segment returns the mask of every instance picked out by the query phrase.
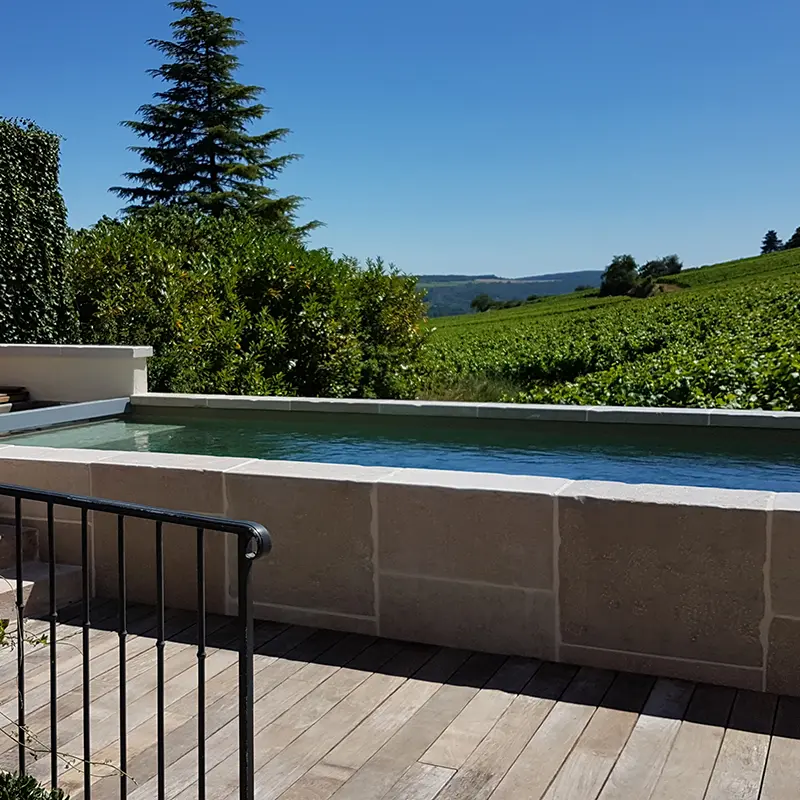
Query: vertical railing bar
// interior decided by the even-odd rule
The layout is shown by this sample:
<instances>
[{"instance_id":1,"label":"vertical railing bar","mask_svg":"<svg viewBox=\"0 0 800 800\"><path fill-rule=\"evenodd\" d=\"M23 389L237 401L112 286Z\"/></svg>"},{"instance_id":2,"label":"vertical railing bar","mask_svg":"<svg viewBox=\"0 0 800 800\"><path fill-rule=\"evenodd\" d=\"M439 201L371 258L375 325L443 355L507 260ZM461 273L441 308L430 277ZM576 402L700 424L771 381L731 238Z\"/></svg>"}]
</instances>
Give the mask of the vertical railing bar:
<instances>
[{"instance_id":1,"label":"vertical railing bar","mask_svg":"<svg viewBox=\"0 0 800 800\"><path fill-rule=\"evenodd\" d=\"M206 624L205 572L204 533L203 528L197 528L197 630L198 644L197 659L198 681L197 709L198 759L198 800L205 800L206 792L206 760L205 737L206 731L205 710Z\"/></svg>"},{"instance_id":2,"label":"vertical railing bar","mask_svg":"<svg viewBox=\"0 0 800 800\"><path fill-rule=\"evenodd\" d=\"M249 552L249 540L244 536L240 536L238 551L238 621L240 632L239 657L239 722L240 800L254 800L254 762L253 758L254 742L253 711L254 695L254 673L253 612L250 588L250 576L253 554Z\"/></svg>"},{"instance_id":3,"label":"vertical railing bar","mask_svg":"<svg viewBox=\"0 0 800 800\"><path fill-rule=\"evenodd\" d=\"M157 640L156 644L157 654L157 768L158 796L159 800L166 800L165 782L165 730L164 715L165 711L164 682L165 613L164 602L164 569L163 526L162 522L156 521L156 571L157 593Z\"/></svg>"},{"instance_id":4,"label":"vertical railing bar","mask_svg":"<svg viewBox=\"0 0 800 800\"><path fill-rule=\"evenodd\" d=\"M120 800L127 798L127 704L126 679L127 609L126 559L125 542L124 515L118 514L118 594L119 610L118 615L119 627L118 631L119 639L119 720L120 744Z\"/></svg>"},{"instance_id":5,"label":"vertical railing bar","mask_svg":"<svg viewBox=\"0 0 800 800\"><path fill-rule=\"evenodd\" d=\"M51 787L55 792L57 788L58 776L58 744L57 727L58 723L57 704L57 660L56 631L58 618L55 558L54 507L50 501L47 506L48 563L49 571L50 627L49 649L50 661L50 733Z\"/></svg>"},{"instance_id":6,"label":"vertical railing bar","mask_svg":"<svg viewBox=\"0 0 800 800\"><path fill-rule=\"evenodd\" d=\"M17 683L18 705L18 718L17 722L19 771L20 775L26 775L26 729L25 706L25 662L23 614L24 610L23 581L22 522L22 502L20 497L15 497L15 537L16 573L16 598L15 602L17 621Z\"/></svg>"},{"instance_id":7,"label":"vertical railing bar","mask_svg":"<svg viewBox=\"0 0 800 800\"><path fill-rule=\"evenodd\" d=\"M84 796L85 800L91 800L91 780L92 776L91 765L90 671L90 577L88 523L88 511L85 507L81 509L81 531L83 615L82 647L83 653L83 746Z\"/></svg>"}]
</instances>

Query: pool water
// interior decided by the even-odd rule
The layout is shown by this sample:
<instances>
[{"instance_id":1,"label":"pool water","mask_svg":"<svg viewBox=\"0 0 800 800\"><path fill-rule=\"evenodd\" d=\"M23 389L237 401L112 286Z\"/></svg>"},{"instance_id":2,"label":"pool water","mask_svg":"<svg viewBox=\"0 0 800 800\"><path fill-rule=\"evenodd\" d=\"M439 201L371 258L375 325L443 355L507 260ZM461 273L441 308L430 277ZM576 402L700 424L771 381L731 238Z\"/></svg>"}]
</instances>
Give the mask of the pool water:
<instances>
[{"instance_id":1,"label":"pool water","mask_svg":"<svg viewBox=\"0 0 800 800\"><path fill-rule=\"evenodd\" d=\"M251 414L216 411L204 417L175 411L161 416L143 415L9 437L2 443L44 446L212 455L392 467L403 467L548 476L565 478L800 492L800 432L748 429L473 420L284 412Z\"/></svg>"}]
</instances>

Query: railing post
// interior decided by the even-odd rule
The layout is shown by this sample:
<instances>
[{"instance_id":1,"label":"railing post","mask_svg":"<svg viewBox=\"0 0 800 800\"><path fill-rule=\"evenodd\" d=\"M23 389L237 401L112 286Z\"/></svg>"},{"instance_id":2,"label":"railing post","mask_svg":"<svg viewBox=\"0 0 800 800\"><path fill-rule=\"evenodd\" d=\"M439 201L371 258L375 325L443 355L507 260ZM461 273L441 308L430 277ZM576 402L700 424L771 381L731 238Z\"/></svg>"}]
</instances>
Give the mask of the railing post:
<instances>
[{"instance_id":1,"label":"railing post","mask_svg":"<svg viewBox=\"0 0 800 800\"><path fill-rule=\"evenodd\" d=\"M238 540L238 620L240 632L239 669L239 712L240 800L254 800L254 724L253 715L254 693L254 634L251 589L251 568L255 555L251 549L251 541L241 535Z\"/></svg>"}]
</instances>

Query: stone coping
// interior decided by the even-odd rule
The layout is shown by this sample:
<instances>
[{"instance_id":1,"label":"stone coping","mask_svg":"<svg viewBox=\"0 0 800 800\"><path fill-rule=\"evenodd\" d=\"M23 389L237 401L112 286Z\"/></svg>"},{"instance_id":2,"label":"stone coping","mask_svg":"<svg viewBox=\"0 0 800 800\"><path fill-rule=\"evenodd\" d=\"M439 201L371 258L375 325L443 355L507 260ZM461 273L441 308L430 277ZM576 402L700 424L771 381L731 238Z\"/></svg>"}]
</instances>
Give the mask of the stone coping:
<instances>
[{"instance_id":1,"label":"stone coping","mask_svg":"<svg viewBox=\"0 0 800 800\"><path fill-rule=\"evenodd\" d=\"M576 422L714 427L800 429L800 413L751 410L584 406L414 401L208 395L147 393L131 397L132 406L152 408L196 408L226 410L275 411L301 411L399 416L417 416L524 421Z\"/></svg>"},{"instance_id":2,"label":"stone coping","mask_svg":"<svg viewBox=\"0 0 800 800\"><path fill-rule=\"evenodd\" d=\"M112 346L90 345L55 345L33 344L0 344L0 359L4 356L23 356L27 358L51 358L55 356L74 358L113 358L118 359L122 357L137 358L148 358L153 356L153 348L149 346Z\"/></svg>"},{"instance_id":3,"label":"stone coping","mask_svg":"<svg viewBox=\"0 0 800 800\"><path fill-rule=\"evenodd\" d=\"M779 493L767 491L659 484L631 484L611 481L577 480L550 477L414 468L368 467L356 465L172 453L102 450L4 444L0 438L0 459L91 464L104 463L170 470L181 470L367 484L405 485L441 489L522 493L583 500L596 499L659 505L751 510L800 510L800 493Z\"/></svg>"}]
</instances>

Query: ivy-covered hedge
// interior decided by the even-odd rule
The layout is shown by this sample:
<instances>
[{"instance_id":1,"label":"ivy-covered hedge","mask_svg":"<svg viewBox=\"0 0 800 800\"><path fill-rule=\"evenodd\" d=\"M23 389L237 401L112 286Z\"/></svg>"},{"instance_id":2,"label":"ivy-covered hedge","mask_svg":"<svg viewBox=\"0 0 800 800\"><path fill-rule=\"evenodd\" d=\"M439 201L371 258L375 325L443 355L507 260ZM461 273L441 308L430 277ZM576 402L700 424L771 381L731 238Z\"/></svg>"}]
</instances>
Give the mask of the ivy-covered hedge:
<instances>
[{"instance_id":1,"label":"ivy-covered hedge","mask_svg":"<svg viewBox=\"0 0 800 800\"><path fill-rule=\"evenodd\" d=\"M74 340L72 308L66 294L64 271L65 246L67 231L65 206L58 185L59 157L59 138L28 121L0 119L0 341L20 343L55 343Z\"/></svg>"},{"instance_id":2,"label":"ivy-covered hedge","mask_svg":"<svg viewBox=\"0 0 800 800\"><path fill-rule=\"evenodd\" d=\"M74 290L82 343L93 344L153 345L156 354L149 364L149 383L152 391L208 393L401 398L415 396L420 382L421 351L425 337L424 303L414 278L401 275L378 260L360 267L353 259L335 257L326 249L308 249L296 241L268 232L256 220L210 216L172 210L157 210L118 221L105 218L90 229L77 232L70 239L69 274Z\"/></svg>"}]
</instances>

